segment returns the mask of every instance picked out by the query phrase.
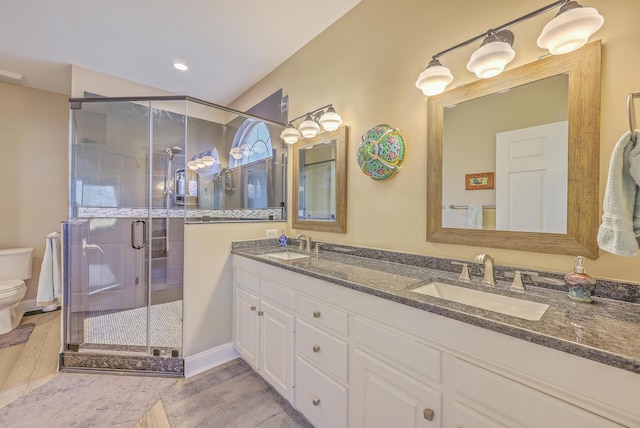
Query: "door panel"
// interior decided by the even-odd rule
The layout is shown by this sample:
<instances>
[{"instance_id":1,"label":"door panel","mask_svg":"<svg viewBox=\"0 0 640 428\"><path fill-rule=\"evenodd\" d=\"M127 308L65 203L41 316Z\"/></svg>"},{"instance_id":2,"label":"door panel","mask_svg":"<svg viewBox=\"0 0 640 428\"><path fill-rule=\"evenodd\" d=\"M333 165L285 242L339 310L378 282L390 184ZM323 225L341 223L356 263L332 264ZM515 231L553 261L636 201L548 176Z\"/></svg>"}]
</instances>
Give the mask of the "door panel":
<instances>
[{"instance_id":1,"label":"door panel","mask_svg":"<svg viewBox=\"0 0 640 428\"><path fill-rule=\"evenodd\" d=\"M501 230L555 233L567 233L567 186L568 164L568 123L565 121L515 130L496 134L496 229Z\"/></svg>"}]
</instances>

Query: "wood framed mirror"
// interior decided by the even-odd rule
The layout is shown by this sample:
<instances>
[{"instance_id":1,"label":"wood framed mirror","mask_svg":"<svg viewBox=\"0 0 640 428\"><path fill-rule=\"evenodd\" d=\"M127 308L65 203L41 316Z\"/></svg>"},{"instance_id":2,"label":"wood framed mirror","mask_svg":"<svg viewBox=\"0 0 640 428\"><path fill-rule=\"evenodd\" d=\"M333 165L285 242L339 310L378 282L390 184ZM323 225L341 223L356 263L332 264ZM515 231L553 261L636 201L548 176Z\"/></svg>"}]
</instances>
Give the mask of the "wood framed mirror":
<instances>
[{"instance_id":1,"label":"wood framed mirror","mask_svg":"<svg viewBox=\"0 0 640 428\"><path fill-rule=\"evenodd\" d=\"M346 233L346 220L347 198L346 190L347 172L347 128L343 126L334 131L322 133L313 138L301 140L293 146L292 228L297 229L342 233Z\"/></svg>"},{"instance_id":2,"label":"wood framed mirror","mask_svg":"<svg viewBox=\"0 0 640 428\"><path fill-rule=\"evenodd\" d=\"M601 43L597 40L572 53L556 56L550 56L505 72L494 78L476 81L428 98L427 199L427 241L555 254L580 255L594 259L599 256L596 239L599 222L599 163ZM454 172L442 165L457 163L458 159L443 163L443 147L454 142L445 141L447 110L467 103L490 99L493 94L501 94L532 85L535 91L539 83L546 80L552 81L556 75L567 82L566 127L566 183L540 175L534 179L544 182L566 185L566 207L552 204L552 215L567 217L559 229L539 230L495 225L508 223L500 221L482 228L446 227L451 224L443 214L452 209L466 210L472 201L476 211L479 204L484 214L488 209L505 210L497 202L503 203L505 199L494 199L493 206L486 200L478 204L474 200L480 192L465 190L464 172L471 176L493 173L497 169L504 170L503 166L497 165L496 134L485 137L478 135L461 139L472 145L483 139L490 140L493 147L479 148L493 156L493 164L476 165L472 161ZM500 174L496 172L495 194L509 191L517 197L508 204L528 208L529 195L513 191L512 176L507 173L506 180L499 179ZM461 199L457 204L447 201L443 204L444 185L448 188L459 185L462 189L457 194ZM492 114L502 116L517 105L527 107L537 103L528 98L522 102L507 104ZM470 146L458 150L458 154L478 149ZM505 132L521 127L515 125ZM474 129L474 125L468 123L467 128ZM450 149L446 156L454 155Z\"/></svg>"}]
</instances>

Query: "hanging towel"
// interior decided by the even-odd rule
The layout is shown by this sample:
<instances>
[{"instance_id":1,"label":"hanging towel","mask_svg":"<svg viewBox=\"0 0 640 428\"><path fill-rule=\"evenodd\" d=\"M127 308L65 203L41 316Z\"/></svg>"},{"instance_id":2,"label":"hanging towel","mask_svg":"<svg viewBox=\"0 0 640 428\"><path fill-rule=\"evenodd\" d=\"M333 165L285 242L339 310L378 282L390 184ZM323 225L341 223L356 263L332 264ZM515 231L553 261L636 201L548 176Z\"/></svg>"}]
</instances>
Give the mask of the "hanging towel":
<instances>
[{"instance_id":1,"label":"hanging towel","mask_svg":"<svg viewBox=\"0 0 640 428\"><path fill-rule=\"evenodd\" d=\"M54 310L58 305L58 299L61 295L62 289L60 247L60 238L58 233L52 233L47 236L46 243L45 254L43 260L39 278L36 304L46 310Z\"/></svg>"},{"instance_id":2,"label":"hanging towel","mask_svg":"<svg viewBox=\"0 0 640 428\"><path fill-rule=\"evenodd\" d=\"M638 188L640 181L640 143L633 145L630 132L626 132L620 139L614 148L610 163L608 178L604 196L602 223L599 228L597 239L598 244L601 249L614 254L624 256L637 256L638 244L636 237L640 235L640 192Z\"/></svg>"},{"instance_id":3,"label":"hanging towel","mask_svg":"<svg viewBox=\"0 0 640 428\"><path fill-rule=\"evenodd\" d=\"M468 204L468 212L467 225L469 229L483 229L483 204Z\"/></svg>"}]
</instances>

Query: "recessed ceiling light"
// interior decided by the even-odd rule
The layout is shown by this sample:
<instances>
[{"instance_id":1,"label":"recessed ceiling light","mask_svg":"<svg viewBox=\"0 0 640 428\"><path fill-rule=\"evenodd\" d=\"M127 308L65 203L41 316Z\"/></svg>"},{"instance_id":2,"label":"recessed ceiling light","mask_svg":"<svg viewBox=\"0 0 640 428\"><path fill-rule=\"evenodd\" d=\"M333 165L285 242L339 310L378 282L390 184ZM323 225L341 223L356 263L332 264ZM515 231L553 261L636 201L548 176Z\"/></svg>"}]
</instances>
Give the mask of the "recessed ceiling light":
<instances>
[{"instance_id":1,"label":"recessed ceiling light","mask_svg":"<svg viewBox=\"0 0 640 428\"><path fill-rule=\"evenodd\" d=\"M177 69L177 70L184 71L188 70L188 66L185 64L181 62L174 62L173 65L173 67Z\"/></svg>"}]
</instances>

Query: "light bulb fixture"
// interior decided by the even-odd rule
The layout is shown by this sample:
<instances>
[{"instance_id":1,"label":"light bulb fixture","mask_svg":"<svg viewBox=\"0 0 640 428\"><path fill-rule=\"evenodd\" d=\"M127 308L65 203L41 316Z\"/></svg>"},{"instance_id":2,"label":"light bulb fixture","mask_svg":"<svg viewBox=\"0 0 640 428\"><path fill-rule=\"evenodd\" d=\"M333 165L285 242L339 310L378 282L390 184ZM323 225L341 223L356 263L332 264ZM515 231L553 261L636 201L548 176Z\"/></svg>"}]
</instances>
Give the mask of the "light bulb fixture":
<instances>
[{"instance_id":1,"label":"light bulb fixture","mask_svg":"<svg viewBox=\"0 0 640 428\"><path fill-rule=\"evenodd\" d=\"M563 54L571 52L583 46L587 42L589 37L601 28L604 22L604 19L595 8L588 7L584 7L575 1L570 1L562 6L555 18L545 25L537 41L538 46L544 49L548 49L552 54Z\"/></svg>"},{"instance_id":2,"label":"light bulb fixture","mask_svg":"<svg viewBox=\"0 0 640 428\"><path fill-rule=\"evenodd\" d=\"M512 32L508 30L504 30L486 37L483 42L480 48L473 53L467 65L468 70L475 73L478 78L488 78L493 77L501 73L507 64L512 61L515 56L515 52L512 48L514 37Z\"/></svg>"},{"instance_id":3,"label":"light bulb fixture","mask_svg":"<svg viewBox=\"0 0 640 428\"><path fill-rule=\"evenodd\" d=\"M438 59L432 59L425 70L418 76L416 83L416 87L422 91L424 95L429 96L438 94L443 92L448 85L453 81L453 76L449 69L443 66Z\"/></svg>"},{"instance_id":4,"label":"light bulb fixture","mask_svg":"<svg viewBox=\"0 0 640 428\"><path fill-rule=\"evenodd\" d=\"M187 71L189 68L185 63L181 62L173 62L172 64L174 68L180 71Z\"/></svg>"},{"instance_id":5,"label":"light bulb fixture","mask_svg":"<svg viewBox=\"0 0 640 428\"><path fill-rule=\"evenodd\" d=\"M325 131L333 131L337 130L342 123L342 118L338 115L333 107L329 106L324 114L322 114L319 120L319 123Z\"/></svg>"},{"instance_id":6,"label":"light bulb fixture","mask_svg":"<svg viewBox=\"0 0 640 428\"><path fill-rule=\"evenodd\" d=\"M198 169L198 167L195 161L192 160L187 162L187 166L190 170L194 170L194 171Z\"/></svg>"},{"instance_id":7,"label":"light bulb fixture","mask_svg":"<svg viewBox=\"0 0 640 428\"><path fill-rule=\"evenodd\" d=\"M306 118L300 125L298 129L302 136L306 138L311 138L315 137L320 130L320 125L310 116L312 115L307 114Z\"/></svg>"},{"instance_id":8,"label":"light bulb fixture","mask_svg":"<svg viewBox=\"0 0 640 428\"><path fill-rule=\"evenodd\" d=\"M321 130L328 131L335 131L343 122L341 116L335 110L331 104L329 104L300 116L291 120L281 133L281 138L288 144L295 144L301 138L314 138ZM304 118L304 120L297 129L294 125L294 121Z\"/></svg>"},{"instance_id":9,"label":"light bulb fixture","mask_svg":"<svg viewBox=\"0 0 640 428\"><path fill-rule=\"evenodd\" d=\"M194 161L196 165L197 169L200 169L205 167L205 164L202 158L195 158Z\"/></svg>"},{"instance_id":10,"label":"light bulb fixture","mask_svg":"<svg viewBox=\"0 0 640 428\"><path fill-rule=\"evenodd\" d=\"M441 94L453 80L451 72L439 62L439 58L444 55L473 43L479 40L483 40L482 46L473 53L467 65L468 70L474 72L478 78L488 78L500 74L508 63L516 56L512 48L514 36L507 28L560 6L558 14L544 27L537 41L538 46L544 49L548 49L551 54L564 54L582 47L594 33L602 27L604 19L595 8L583 7L574 0L559 0L545 6L472 38L444 50L434 55L426 69L420 73L415 85L427 96Z\"/></svg>"},{"instance_id":11,"label":"light bulb fixture","mask_svg":"<svg viewBox=\"0 0 640 428\"><path fill-rule=\"evenodd\" d=\"M295 144L301 136L300 132L294 127L292 123L289 123L284 129L281 134L281 138L288 144Z\"/></svg>"},{"instance_id":12,"label":"light bulb fixture","mask_svg":"<svg viewBox=\"0 0 640 428\"><path fill-rule=\"evenodd\" d=\"M213 156L209 155L206 155L201 158L203 163L205 167L213 165L215 163L215 159Z\"/></svg>"},{"instance_id":13,"label":"light bulb fixture","mask_svg":"<svg viewBox=\"0 0 640 428\"><path fill-rule=\"evenodd\" d=\"M244 155L243 153L243 149L240 147L234 147L230 150L230 154L233 158L237 160L242 159Z\"/></svg>"}]
</instances>

